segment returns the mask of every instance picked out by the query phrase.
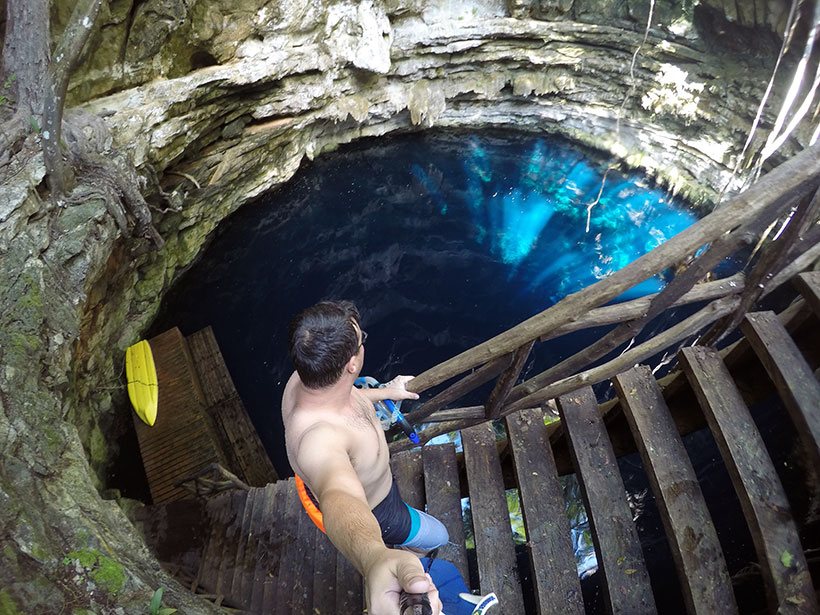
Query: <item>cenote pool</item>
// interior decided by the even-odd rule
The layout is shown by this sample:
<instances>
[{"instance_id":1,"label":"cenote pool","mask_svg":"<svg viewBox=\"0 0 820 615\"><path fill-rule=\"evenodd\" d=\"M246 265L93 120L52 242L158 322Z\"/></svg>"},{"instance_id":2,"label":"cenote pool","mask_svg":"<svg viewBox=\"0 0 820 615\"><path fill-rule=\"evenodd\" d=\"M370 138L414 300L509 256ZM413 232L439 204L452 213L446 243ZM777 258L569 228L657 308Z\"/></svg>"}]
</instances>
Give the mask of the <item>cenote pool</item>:
<instances>
[{"instance_id":1,"label":"cenote pool","mask_svg":"<svg viewBox=\"0 0 820 615\"><path fill-rule=\"evenodd\" d=\"M224 223L202 257L166 296L152 333L178 325L185 334L211 324L236 384L280 475L290 474L281 446L280 396L291 370L287 354L288 321L301 309L324 298L347 298L357 303L369 335L365 371L383 382L399 373L416 374L512 326L625 265L691 224L696 217L663 190L651 185L641 175L610 172L601 191L605 162L570 144L525 133L489 133L433 132L360 142L306 164L286 186L242 209ZM567 356L601 333L592 332L541 345L528 371ZM657 291L665 281L653 277L624 298ZM587 221L587 205L595 200L601 194Z\"/></svg>"},{"instance_id":2,"label":"cenote pool","mask_svg":"<svg viewBox=\"0 0 820 615\"><path fill-rule=\"evenodd\" d=\"M292 474L285 457L279 398L292 369L286 354L288 322L299 310L324 298L347 298L358 304L368 337L365 373L384 381L398 374L417 374L549 307L562 298L619 269L693 223L696 217L686 206L639 174L611 170L602 184L608 161L564 141L521 132L430 132L361 141L306 164L286 186L243 208L224 223L201 258L166 296L150 335L177 325L185 335L211 324L238 390L281 477ZM620 460L627 488L638 510L648 510L638 524L651 572L654 559L670 561L663 531L637 455ZM594 578L585 588L588 603L604 608L594 580L595 559L577 486L569 478L564 485L581 575ZM600 329L539 345L524 373L534 374L601 337ZM667 613L682 605L674 570L670 567L651 576L668 597ZM716 465L714 444L690 440L686 445L705 449L696 471ZM661 289L666 280L655 276L619 299L629 299ZM718 489L732 489L723 474L709 482ZM738 563L748 556L750 538L743 536Z\"/></svg>"}]
</instances>

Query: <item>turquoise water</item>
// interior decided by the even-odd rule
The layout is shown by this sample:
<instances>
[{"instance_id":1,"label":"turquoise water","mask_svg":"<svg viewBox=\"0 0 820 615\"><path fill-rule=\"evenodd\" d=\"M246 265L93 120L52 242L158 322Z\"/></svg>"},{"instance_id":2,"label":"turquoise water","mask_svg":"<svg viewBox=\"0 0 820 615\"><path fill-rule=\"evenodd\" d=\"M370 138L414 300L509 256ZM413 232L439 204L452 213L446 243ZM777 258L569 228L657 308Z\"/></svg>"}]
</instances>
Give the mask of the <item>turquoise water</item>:
<instances>
[{"instance_id":1,"label":"turquoise water","mask_svg":"<svg viewBox=\"0 0 820 615\"><path fill-rule=\"evenodd\" d=\"M166 296L152 333L178 325L186 335L211 324L236 385L280 476L292 474L286 460L279 404L291 367L287 358L287 324L299 310L327 297L352 299L359 306L368 339L364 372L384 382L398 374L416 374L546 309L561 298L613 273L693 223L696 218L685 206L638 174L609 170L605 161L564 141L518 132L430 132L360 142L306 164L287 185L243 209L223 223L207 251ZM574 353L602 335L601 328L541 344L524 370L530 376ZM585 514L574 483L565 484L580 574L591 573L596 567ZM667 277L656 275L618 299L629 299L662 289ZM481 395L464 403L482 403Z\"/></svg>"},{"instance_id":2,"label":"turquoise water","mask_svg":"<svg viewBox=\"0 0 820 615\"><path fill-rule=\"evenodd\" d=\"M534 137L511 156L494 138L471 136L466 139L460 173L454 173L451 166L437 162L412 162L410 172L440 217L469 214L473 224L470 234L473 241L506 267L507 280L516 280L520 293L536 295L549 304L617 271L690 225L696 220L694 215L663 190L650 186L638 175L609 170L588 158L588 154L566 143ZM663 276L654 276L618 297L623 300L659 291L665 283Z\"/></svg>"}]
</instances>

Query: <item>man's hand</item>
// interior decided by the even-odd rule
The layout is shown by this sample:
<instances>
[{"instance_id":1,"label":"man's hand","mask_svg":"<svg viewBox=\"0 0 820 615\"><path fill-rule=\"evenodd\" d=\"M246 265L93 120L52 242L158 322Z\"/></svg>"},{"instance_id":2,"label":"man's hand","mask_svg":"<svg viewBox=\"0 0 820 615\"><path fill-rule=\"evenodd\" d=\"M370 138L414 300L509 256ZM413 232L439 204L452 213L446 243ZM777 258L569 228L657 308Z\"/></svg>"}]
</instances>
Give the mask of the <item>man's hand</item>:
<instances>
[{"instance_id":1,"label":"man's hand","mask_svg":"<svg viewBox=\"0 0 820 615\"><path fill-rule=\"evenodd\" d=\"M419 398L418 394L408 391L406 388L407 383L413 379L413 376L401 375L403 376L398 376L386 383L383 388L388 390L390 392L388 398L396 401L409 399L411 400L415 400Z\"/></svg>"},{"instance_id":2,"label":"man's hand","mask_svg":"<svg viewBox=\"0 0 820 615\"><path fill-rule=\"evenodd\" d=\"M369 615L399 615L399 597L402 590L415 594L428 593L433 615L440 615L442 607L438 592L429 575L425 574L421 563L417 557L405 551L389 549L385 549L377 554L366 566L364 571L366 596Z\"/></svg>"}]
</instances>

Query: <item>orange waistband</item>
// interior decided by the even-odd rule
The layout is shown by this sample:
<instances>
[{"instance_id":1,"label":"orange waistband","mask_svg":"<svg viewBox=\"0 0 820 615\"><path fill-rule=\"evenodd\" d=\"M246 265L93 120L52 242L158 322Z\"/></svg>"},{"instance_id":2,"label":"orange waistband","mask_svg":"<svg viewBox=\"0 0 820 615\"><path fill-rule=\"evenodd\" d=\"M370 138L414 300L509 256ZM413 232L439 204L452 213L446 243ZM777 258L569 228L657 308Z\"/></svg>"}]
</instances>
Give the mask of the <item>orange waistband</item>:
<instances>
[{"instance_id":1,"label":"orange waistband","mask_svg":"<svg viewBox=\"0 0 820 615\"><path fill-rule=\"evenodd\" d=\"M311 520L316 526L320 530L324 533L326 533L323 523L323 516L321 511L316 506L308 494L306 486L302 479L296 474L295 479L298 496L303 507Z\"/></svg>"}]
</instances>

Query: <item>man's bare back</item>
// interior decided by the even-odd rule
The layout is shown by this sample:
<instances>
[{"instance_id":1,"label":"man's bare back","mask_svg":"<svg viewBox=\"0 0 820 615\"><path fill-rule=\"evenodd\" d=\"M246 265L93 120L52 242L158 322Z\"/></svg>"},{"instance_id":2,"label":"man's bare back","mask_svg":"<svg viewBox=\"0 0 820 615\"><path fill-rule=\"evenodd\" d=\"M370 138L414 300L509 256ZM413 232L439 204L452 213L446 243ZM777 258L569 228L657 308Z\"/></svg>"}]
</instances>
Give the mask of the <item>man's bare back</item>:
<instances>
[{"instance_id":1,"label":"man's bare back","mask_svg":"<svg viewBox=\"0 0 820 615\"><path fill-rule=\"evenodd\" d=\"M303 457L310 456L320 449L313 438L309 450L301 447L304 435L309 432L322 432L322 439L334 440L328 446L343 443L354 469L365 492L369 506L373 508L386 497L391 488L392 478L389 463L389 451L384 433L377 419L371 402L360 392L352 386L347 404L340 404L336 407L325 404L316 404L300 380L298 374L294 371L287 384L283 395L282 414L285 427L287 452L290 463L296 474L305 477L306 473L302 472L301 463L310 462ZM309 480L305 478L308 487L312 489Z\"/></svg>"}]
</instances>

